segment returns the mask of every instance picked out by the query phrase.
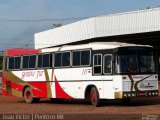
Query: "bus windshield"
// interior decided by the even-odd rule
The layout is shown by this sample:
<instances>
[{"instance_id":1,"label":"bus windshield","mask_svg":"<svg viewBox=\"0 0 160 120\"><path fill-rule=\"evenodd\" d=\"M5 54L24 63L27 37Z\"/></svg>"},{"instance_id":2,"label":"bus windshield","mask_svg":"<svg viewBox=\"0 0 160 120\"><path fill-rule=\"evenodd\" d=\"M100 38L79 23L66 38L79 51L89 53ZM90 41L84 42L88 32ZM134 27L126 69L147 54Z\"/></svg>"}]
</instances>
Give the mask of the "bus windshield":
<instances>
[{"instance_id":1,"label":"bus windshield","mask_svg":"<svg viewBox=\"0 0 160 120\"><path fill-rule=\"evenodd\" d=\"M121 49L118 53L117 51L117 62L116 60L117 66L116 64L117 68L117 70L116 68L117 73L136 73L134 74L141 73L146 73L146 74L150 73L154 73L155 71L153 56L153 53L151 49L138 49L134 48L136 49L127 49L126 51L122 50Z\"/></svg>"}]
</instances>

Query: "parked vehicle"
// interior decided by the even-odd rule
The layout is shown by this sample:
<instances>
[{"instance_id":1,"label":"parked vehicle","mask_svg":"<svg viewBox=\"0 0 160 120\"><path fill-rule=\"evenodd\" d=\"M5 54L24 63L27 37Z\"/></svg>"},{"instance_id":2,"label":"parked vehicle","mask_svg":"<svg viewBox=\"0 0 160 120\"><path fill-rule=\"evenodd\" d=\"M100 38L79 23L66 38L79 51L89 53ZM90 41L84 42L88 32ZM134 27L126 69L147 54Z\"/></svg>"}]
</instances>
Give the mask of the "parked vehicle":
<instances>
[{"instance_id":1,"label":"parked vehicle","mask_svg":"<svg viewBox=\"0 0 160 120\"><path fill-rule=\"evenodd\" d=\"M53 100L57 100L61 101L65 99L85 99L90 101L94 106L98 106L102 100L113 99L120 99L126 102L129 102L131 98L142 97L146 99L151 96L158 96L158 76L155 71L153 56L153 49L151 46L120 43L94 42L96 43L92 43L80 45L74 45L55 47L45 48L36 50L30 49L15 49L7 50L4 59L3 80L3 84L2 94L12 96L23 97L27 103L37 102L41 98L49 98Z\"/></svg>"}]
</instances>

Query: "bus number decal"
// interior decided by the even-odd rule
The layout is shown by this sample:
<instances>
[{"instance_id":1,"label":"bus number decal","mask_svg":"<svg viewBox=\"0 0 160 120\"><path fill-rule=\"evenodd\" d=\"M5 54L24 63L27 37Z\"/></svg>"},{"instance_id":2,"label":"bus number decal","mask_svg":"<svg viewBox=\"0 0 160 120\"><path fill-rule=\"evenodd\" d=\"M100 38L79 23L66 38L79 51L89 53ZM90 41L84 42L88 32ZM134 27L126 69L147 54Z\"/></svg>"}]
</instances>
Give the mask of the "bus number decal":
<instances>
[{"instance_id":1,"label":"bus number decal","mask_svg":"<svg viewBox=\"0 0 160 120\"><path fill-rule=\"evenodd\" d=\"M82 74L83 75L88 75L86 74L91 73L91 69L83 69Z\"/></svg>"}]
</instances>

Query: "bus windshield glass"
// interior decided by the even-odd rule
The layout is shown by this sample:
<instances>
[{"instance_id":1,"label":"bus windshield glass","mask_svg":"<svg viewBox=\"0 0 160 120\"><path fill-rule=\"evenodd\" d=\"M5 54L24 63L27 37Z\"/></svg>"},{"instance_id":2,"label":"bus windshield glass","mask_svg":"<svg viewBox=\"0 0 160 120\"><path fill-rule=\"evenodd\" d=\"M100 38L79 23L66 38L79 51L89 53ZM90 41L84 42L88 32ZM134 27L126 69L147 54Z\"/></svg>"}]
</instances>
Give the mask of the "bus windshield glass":
<instances>
[{"instance_id":1,"label":"bus windshield glass","mask_svg":"<svg viewBox=\"0 0 160 120\"><path fill-rule=\"evenodd\" d=\"M137 49L139 48L128 49L122 48L122 50L120 49L121 50L117 52L117 57L116 64L117 62L116 68L116 72L119 73L133 73L137 74L140 73L138 74L145 73L143 74L154 73L155 71L153 56L153 53L151 49L152 48Z\"/></svg>"}]
</instances>

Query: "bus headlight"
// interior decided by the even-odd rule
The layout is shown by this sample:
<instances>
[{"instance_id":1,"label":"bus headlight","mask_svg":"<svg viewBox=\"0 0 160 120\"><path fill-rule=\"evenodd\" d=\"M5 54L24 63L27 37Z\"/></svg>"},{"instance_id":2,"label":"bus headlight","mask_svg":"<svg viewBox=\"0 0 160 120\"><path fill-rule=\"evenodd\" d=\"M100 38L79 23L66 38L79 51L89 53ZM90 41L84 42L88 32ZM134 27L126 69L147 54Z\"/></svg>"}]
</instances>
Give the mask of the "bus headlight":
<instances>
[{"instance_id":1,"label":"bus headlight","mask_svg":"<svg viewBox=\"0 0 160 120\"><path fill-rule=\"evenodd\" d=\"M135 97L136 96L135 93L132 93L132 97Z\"/></svg>"},{"instance_id":2,"label":"bus headlight","mask_svg":"<svg viewBox=\"0 0 160 120\"><path fill-rule=\"evenodd\" d=\"M131 95L132 94L128 93L128 97L131 97Z\"/></svg>"},{"instance_id":3,"label":"bus headlight","mask_svg":"<svg viewBox=\"0 0 160 120\"><path fill-rule=\"evenodd\" d=\"M125 97L127 97L127 94L125 93L122 95Z\"/></svg>"},{"instance_id":4,"label":"bus headlight","mask_svg":"<svg viewBox=\"0 0 160 120\"><path fill-rule=\"evenodd\" d=\"M129 93L123 93L123 97L136 97L136 93L132 93L128 92Z\"/></svg>"}]
</instances>

